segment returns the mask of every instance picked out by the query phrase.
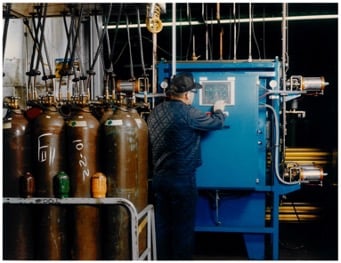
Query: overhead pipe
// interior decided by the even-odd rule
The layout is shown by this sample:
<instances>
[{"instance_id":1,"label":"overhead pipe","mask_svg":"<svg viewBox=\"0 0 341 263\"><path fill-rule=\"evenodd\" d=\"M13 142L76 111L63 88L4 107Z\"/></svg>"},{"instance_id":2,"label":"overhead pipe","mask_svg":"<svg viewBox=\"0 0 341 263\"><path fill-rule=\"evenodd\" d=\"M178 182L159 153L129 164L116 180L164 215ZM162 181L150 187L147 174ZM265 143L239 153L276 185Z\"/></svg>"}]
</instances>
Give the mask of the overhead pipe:
<instances>
[{"instance_id":1,"label":"overhead pipe","mask_svg":"<svg viewBox=\"0 0 341 263\"><path fill-rule=\"evenodd\" d=\"M36 67L35 71L38 72L39 63L41 62L42 69L43 73L43 75L42 79L44 80L46 89L47 91L47 80L48 78L45 71L45 68L42 55L42 46L44 42L44 32L46 17L47 8L47 4L46 4L42 6L39 6L39 12L40 14L43 12L42 17L43 15L43 19L39 29L37 25L37 28L35 28L36 36L36 40L38 44L37 51L38 52L37 56ZM40 28L40 38L39 40L38 38L38 32ZM33 27L35 24L36 23L33 23ZM43 11L40 11L42 10L43 8Z\"/></svg>"},{"instance_id":2,"label":"overhead pipe","mask_svg":"<svg viewBox=\"0 0 341 263\"><path fill-rule=\"evenodd\" d=\"M137 8L137 12L138 26L139 24L138 30L139 38L140 50L141 60L143 75L144 94L144 103L147 104L148 102L147 93L148 95L149 88L145 64L143 52L143 47L142 34L140 24L141 26L140 19L140 12L139 8Z\"/></svg>"},{"instance_id":3,"label":"overhead pipe","mask_svg":"<svg viewBox=\"0 0 341 263\"><path fill-rule=\"evenodd\" d=\"M127 32L128 48L129 52L130 68L130 80L134 81L135 79L133 64L132 50L131 45L131 41L129 27L129 20L127 12L126 14L126 18Z\"/></svg>"},{"instance_id":4,"label":"overhead pipe","mask_svg":"<svg viewBox=\"0 0 341 263\"><path fill-rule=\"evenodd\" d=\"M156 69L157 59L157 34L155 33L152 34L153 42L152 40L153 44L152 61L153 61L152 74L152 93L155 94L157 93L157 79L156 75L157 73ZM154 107L154 99L153 97L152 103L152 107Z\"/></svg>"},{"instance_id":5,"label":"overhead pipe","mask_svg":"<svg viewBox=\"0 0 341 263\"><path fill-rule=\"evenodd\" d=\"M138 28L139 41L140 47L141 63L142 65L143 77L146 77L147 74L146 73L145 63L144 58L143 51L142 34L141 29L140 16L140 12L139 8L137 8L137 12Z\"/></svg>"},{"instance_id":6,"label":"overhead pipe","mask_svg":"<svg viewBox=\"0 0 341 263\"><path fill-rule=\"evenodd\" d=\"M233 23L234 27L233 32L233 39L234 47L233 56L233 60L236 60L236 47L237 49L236 44L236 5L237 4L233 3Z\"/></svg>"},{"instance_id":7,"label":"overhead pipe","mask_svg":"<svg viewBox=\"0 0 341 263\"><path fill-rule=\"evenodd\" d=\"M187 16L189 25L190 34L189 32L189 41L191 41L192 37L194 42L194 38L191 22L191 14L189 4L188 2L186 5ZM190 42L189 42L186 54L186 60L187 60L189 56ZM192 58L194 61L193 57L195 56L194 52L194 48L193 46Z\"/></svg>"},{"instance_id":8,"label":"overhead pipe","mask_svg":"<svg viewBox=\"0 0 341 263\"><path fill-rule=\"evenodd\" d=\"M32 22L35 36L33 37L33 46L31 56L30 66L29 71L25 74L29 77L28 80L28 84L27 88L28 94L29 99L36 99L36 92L35 88L36 76L41 74L38 70L34 69L33 68L35 60L36 54L36 49L38 49L37 45L39 44L38 39L39 30L41 26L41 19L42 15L41 13L41 9L38 9L39 12L36 14L38 14L37 18L38 18L37 26L36 27L35 20L35 14L33 11L32 16ZM29 20L24 18L24 24L29 25ZM32 82L32 76L33 78L33 85ZM39 62L39 58L38 56L38 60ZM32 35L33 36L33 32Z\"/></svg>"},{"instance_id":9,"label":"overhead pipe","mask_svg":"<svg viewBox=\"0 0 341 263\"><path fill-rule=\"evenodd\" d=\"M323 20L338 19L338 14L329 14L327 15L313 15L297 16L293 16L287 17L286 21L298 21L319 20ZM253 23L276 22L280 22L282 21L282 17L271 17L263 18L265 17L260 17L258 18L254 18L252 19ZM180 21L176 22L176 26L197 26L195 25L201 26L203 22L199 21L193 21L189 22ZM232 24L236 23L234 18L232 19L221 19L220 22L222 24ZM238 21L240 23L249 23L249 18L239 18ZM162 27L168 27L173 26L173 22L164 22ZM215 24L219 23L215 20L208 20L207 23ZM136 24L130 24L129 27L132 28L136 28L139 26ZM120 25L119 24L118 29L126 29L126 25ZM107 29L115 29L117 28L113 25L109 25ZM146 27L144 24L142 27Z\"/></svg>"},{"instance_id":10,"label":"overhead pipe","mask_svg":"<svg viewBox=\"0 0 341 263\"><path fill-rule=\"evenodd\" d=\"M4 12L5 16L4 26L3 35L3 62L4 64L5 52L6 48L6 44L7 38L8 28L10 17L11 3L7 3L9 4L6 4L6 8Z\"/></svg>"},{"instance_id":11,"label":"overhead pipe","mask_svg":"<svg viewBox=\"0 0 341 263\"><path fill-rule=\"evenodd\" d=\"M69 84L69 80L73 70L74 70L74 63L75 53L77 45L77 42L80 31L82 18L83 16L83 7L82 4L80 8L78 22L75 34L73 41L72 49L70 51L70 60L66 63L68 63L67 72L67 96L68 100L70 100L72 91L70 91ZM64 62L65 64L65 61Z\"/></svg>"},{"instance_id":12,"label":"overhead pipe","mask_svg":"<svg viewBox=\"0 0 341 263\"><path fill-rule=\"evenodd\" d=\"M196 56L195 49L195 35L193 35L192 40L192 51L193 49L192 54L192 60L195 61L201 56Z\"/></svg>"},{"instance_id":13,"label":"overhead pipe","mask_svg":"<svg viewBox=\"0 0 341 263\"><path fill-rule=\"evenodd\" d=\"M250 1L249 6L249 54L248 61L251 62L252 62L252 5Z\"/></svg>"},{"instance_id":14,"label":"overhead pipe","mask_svg":"<svg viewBox=\"0 0 341 263\"><path fill-rule=\"evenodd\" d=\"M69 100L71 96L69 88L69 77L71 70L70 66L73 65L73 62L69 63L68 58L69 54L71 57L71 47L72 41L73 31L75 20L75 10L73 5L71 5L70 8L71 18L69 27L69 31L68 29L66 19L67 14L66 12L62 12L64 25L67 39L67 43L65 52L64 59L62 62L62 67L59 71L60 76L59 78L58 97L58 101L61 101L61 97L62 81L63 77L68 76L67 81L67 97ZM80 26L80 21L79 24Z\"/></svg>"},{"instance_id":15,"label":"overhead pipe","mask_svg":"<svg viewBox=\"0 0 341 263\"><path fill-rule=\"evenodd\" d=\"M285 3L283 3L282 8L283 8L282 13L282 89L284 90L286 86L286 68L287 44L287 4Z\"/></svg>"},{"instance_id":16,"label":"overhead pipe","mask_svg":"<svg viewBox=\"0 0 341 263\"><path fill-rule=\"evenodd\" d=\"M175 76L176 72L176 4L174 1L172 4L172 77Z\"/></svg>"},{"instance_id":17,"label":"overhead pipe","mask_svg":"<svg viewBox=\"0 0 341 263\"><path fill-rule=\"evenodd\" d=\"M218 23L218 24L220 28L219 39L219 57L221 61L223 58L223 38L224 30L221 24L220 9L220 4L218 1L217 6L216 18Z\"/></svg>"},{"instance_id":18,"label":"overhead pipe","mask_svg":"<svg viewBox=\"0 0 341 263\"><path fill-rule=\"evenodd\" d=\"M163 26L159 17L161 12L166 12L166 4L160 4L153 3L147 5L147 12L148 16L146 19L146 24L143 26L146 26L148 30L152 33L152 41L153 45L152 50L152 93L155 94L157 93L157 72L156 68L157 60L157 33L158 33L162 30ZM154 108L155 104L155 99L156 98L152 97L152 108ZM140 25L140 29L141 27L143 25ZM139 25L136 26L139 27Z\"/></svg>"},{"instance_id":19,"label":"overhead pipe","mask_svg":"<svg viewBox=\"0 0 341 263\"><path fill-rule=\"evenodd\" d=\"M282 22L282 90L286 89L286 68L287 60L286 62L287 50L287 4L283 2L282 9L283 7ZM285 158L286 140L286 123L287 125L286 116L286 103L284 98L283 101L282 105L283 119L283 140L283 153L282 158Z\"/></svg>"},{"instance_id":20,"label":"overhead pipe","mask_svg":"<svg viewBox=\"0 0 341 263\"><path fill-rule=\"evenodd\" d=\"M66 17L67 13L65 12L63 12L63 20L66 34L67 42L66 48L65 51L64 59L62 63L62 68L59 73L60 75L60 87L62 82L62 77L66 75L67 65L67 59L69 55L71 52L70 48L72 40L72 31L74 27L75 20L75 16L73 6L70 7L71 11L71 18L69 26L69 31L67 26Z\"/></svg>"},{"instance_id":21,"label":"overhead pipe","mask_svg":"<svg viewBox=\"0 0 341 263\"><path fill-rule=\"evenodd\" d=\"M96 27L97 35L98 39L101 39L101 34L102 32L100 32L99 24L98 19L98 15L96 15L98 14L94 15L95 29ZM101 48L100 51L100 62L102 66L102 70L105 71L105 69L106 69L104 60L105 60L103 52L103 48ZM105 34L106 39L108 39L107 34L105 32L105 25L103 28L103 33ZM110 55L111 54L107 55L110 56ZM104 42L104 39L103 40Z\"/></svg>"},{"instance_id":22,"label":"overhead pipe","mask_svg":"<svg viewBox=\"0 0 341 263\"><path fill-rule=\"evenodd\" d=\"M104 37L105 37L107 28L109 21L109 20L111 13L112 8L112 4L110 4L107 17L105 18L105 22L103 26L104 28L104 30L103 30L99 40L99 46L98 46L93 60L89 70L88 71L89 74L92 74L99 55L102 50Z\"/></svg>"},{"instance_id":23,"label":"overhead pipe","mask_svg":"<svg viewBox=\"0 0 341 263\"><path fill-rule=\"evenodd\" d=\"M104 29L103 30L100 37L98 46L94 56L93 59L92 63L90 67L87 71L88 76L86 86L86 92L88 96L89 99L93 99L94 94L91 91L91 82L95 74L94 68L96 64L98 57L102 50L103 46L104 38L106 35L107 27L111 13L112 9L112 4L110 4L108 9L108 13L106 18L105 16L105 21L103 24Z\"/></svg>"},{"instance_id":24,"label":"overhead pipe","mask_svg":"<svg viewBox=\"0 0 341 263\"><path fill-rule=\"evenodd\" d=\"M208 60L208 25L205 18L205 5L206 4L202 3L202 18L204 22L205 28L205 59Z\"/></svg>"},{"instance_id":25,"label":"overhead pipe","mask_svg":"<svg viewBox=\"0 0 341 263\"><path fill-rule=\"evenodd\" d=\"M115 100L116 98L116 87L115 78L116 76L114 72L114 56L115 46L117 38L118 32L118 27L120 22L123 6L122 2L120 5L119 13L116 24L116 28L113 42L112 43L111 50L109 58L110 63L110 67L109 71L111 72L111 86L112 100Z\"/></svg>"}]
</instances>

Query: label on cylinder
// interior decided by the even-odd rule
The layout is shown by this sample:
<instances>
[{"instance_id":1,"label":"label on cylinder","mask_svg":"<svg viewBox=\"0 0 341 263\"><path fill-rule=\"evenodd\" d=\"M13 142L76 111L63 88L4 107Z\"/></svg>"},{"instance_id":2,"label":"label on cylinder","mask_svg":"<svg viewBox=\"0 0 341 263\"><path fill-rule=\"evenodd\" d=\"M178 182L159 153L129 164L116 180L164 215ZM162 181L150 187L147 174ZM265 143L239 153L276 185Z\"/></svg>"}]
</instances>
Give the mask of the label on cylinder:
<instances>
[{"instance_id":1,"label":"label on cylinder","mask_svg":"<svg viewBox=\"0 0 341 263\"><path fill-rule=\"evenodd\" d=\"M11 129L12 127L12 123L10 122L4 122L3 125L3 129Z\"/></svg>"},{"instance_id":2,"label":"label on cylinder","mask_svg":"<svg viewBox=\"0 0 341 263\"><path fill-rule=\"evenodd\" d=\"M87 126L87 122L85 121L70 121L69 123L68 121L68 125L72 127L85 127Z\"/></svg>"},{"instance_id":3,"label":"label on cylinder","mask_svg":"<svg viewBox=\"0 0 341 263\"><path fill-rule=\"evenodd\" d=\"M48 162L49 165L52 165L54 163L56 156L56 147L52 143L56 136L55 136L51 133L45 133L40 135L39 135L37 139L37 161L41 163Z\"/></svg>"},{"instance_id":4,"label":"label on cylinder","mask_svg":"<svg viewBox=\"0 0 341 263\"><path fill-rule=\"evenodd\" d=\"M105 122L105 126L122 126L123 124L123 120L108 120Z\"/></svg>"}]
</instances>

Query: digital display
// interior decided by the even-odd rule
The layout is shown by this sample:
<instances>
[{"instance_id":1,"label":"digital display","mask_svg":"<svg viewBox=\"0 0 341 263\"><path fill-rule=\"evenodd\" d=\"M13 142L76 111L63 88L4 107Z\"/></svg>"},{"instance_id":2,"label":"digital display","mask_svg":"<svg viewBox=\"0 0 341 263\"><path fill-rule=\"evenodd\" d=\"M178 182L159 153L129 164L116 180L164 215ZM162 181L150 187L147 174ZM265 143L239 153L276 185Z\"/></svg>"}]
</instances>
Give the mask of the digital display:
<instances>
[{"instance_id":1,"label":"digital display","mask_svg":"<svg viewBox=\"0 0 341 263\"><path fill-rule=\"evenodd\" d=\"M200 90L200 105L212 105L218 100L224 100L226 105L234 105L234 79L229 79L231 80L217 81L211 81L205 80L200 82L203 88L201 89Z\"/></svg>"}]
</instances>

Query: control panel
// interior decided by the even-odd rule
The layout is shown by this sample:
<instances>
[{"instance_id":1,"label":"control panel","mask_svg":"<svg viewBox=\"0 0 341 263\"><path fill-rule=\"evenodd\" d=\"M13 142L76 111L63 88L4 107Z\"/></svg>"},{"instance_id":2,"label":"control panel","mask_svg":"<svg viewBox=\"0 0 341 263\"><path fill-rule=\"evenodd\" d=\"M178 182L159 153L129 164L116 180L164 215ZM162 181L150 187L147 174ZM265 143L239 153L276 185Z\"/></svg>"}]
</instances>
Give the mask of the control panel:
<instances>
[{"instance_id":1,"label":"control panel","mask_svg":"<svg viewBox=\"0 0 341 263\"><path fill-rule=\"evenodd\" d=\"M199 90L199 106L210 106L214 104L218 100L224 100L226 106L230 106L235 104L235 77L230 77L225 80L209 80L203 77L199 81L203 88Z\"/></svg>"}]
</instances>

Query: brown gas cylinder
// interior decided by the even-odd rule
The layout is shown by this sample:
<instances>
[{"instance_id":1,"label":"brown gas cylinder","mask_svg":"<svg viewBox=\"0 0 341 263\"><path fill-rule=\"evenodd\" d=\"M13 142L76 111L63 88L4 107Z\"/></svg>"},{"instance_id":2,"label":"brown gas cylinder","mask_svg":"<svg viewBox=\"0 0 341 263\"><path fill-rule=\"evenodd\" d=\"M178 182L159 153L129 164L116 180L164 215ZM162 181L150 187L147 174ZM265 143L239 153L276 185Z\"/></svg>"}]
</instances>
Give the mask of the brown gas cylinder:
<instances>
[{"instance_id":1,"label":"brown gas cylinder","mask_svg":"<svg viewBox=\"0 0 341 263\"><path fill-rule=\"evenodd\" d=\"M31 152L30 134L27 120L24 115L24 111L19 109L18 98L12 96L9 100L9 113L3 121L3 197L20 197L20 180L22 176L31 171L31 164L30 160ZM4 204L3 211L3 258L6 260L28 260L33 259L34 253L33 231L32 224L32 207L25 205L14 205ZM28 195L34 194L31 191ZM28 197L27 195L22 197Z\"/></svg>"},{"instance_id":2,"label":"brown gas cylinder","mask_svg":"<svg viewBox=\"0 0 341 263\"><path fill-rule=\"evenodd\" d=\"M137 147L138 155L138 175L137 182L138 188L138 198L136 204L136 208L140 211L146 207L148 203L148 127L146 121L142 118L140 116L136 110L130 107L129 112L132 116L137 124L138 130L137 134L138 136L138 149Z\"/></svg>"},{"instance_id":3,"label":"brown gas cylinder","mask_svg":"<svg viewBox=\"0 0 341 263\"><path fill-rule=\"evenodd\" d=\"M30 131L28 127L28 121L24 115L24 110L19 109L18 102L19 98L11 97L9 105L9 114L3 121L3 143L4 141L3 150L3 170L4 174L3 179L3 195L6 197L19 197L19 178L27 172L31 171L31 164L30 160L31 152Z\"/></svg>"},{"instance_id":4,"label":"brown gas cylinder","mask_svg":"<svg viewBox=\"0 0 341 263\"><path fill-rule=\"evenodd\" d=\"M105 160L103 170L107 177L108 186L107 193L107 197L120 197L128 199L136 206L139 204L139 193L138 189L139 181L139 164L138 160L139 148L139 128L132 113L128 108L121 106L115 110L113 115L106 120L103 124L103 131L102 158ZM126 260L131 258L131 244L130 218L126 208L116 206L107 209L106 222L106 240L104 249L106 259Z\"/></svg>"},{"instance_id":5,"label":"brown gas cylinder","mask_svg":"<svg viewBox=\"0 0 341 263\"><path fill-rule=\"evenodd\" d=\"M37 197L46 197L44 198L54 197L53 177L60 171L65 171L65 123L63 118L58 111L52 96L48 96L42 101L43 109L43 113L34 119L32 130L32 146L33 150L32 154ZM35 235L36 239L36 259L43 260L59 260L67 258L66 215L66 210L65 206L52 205L40 205L36 207L35 217L36 231Z\"/></svg>"},{"instance_id":6,"label":"brown gas cylinder","mask_svg":"<svg viewBox=\"0 0 341 263\"><path fill-rule=\"evenodd\" d=\"M138 199L137 197L135 205L139 213L143 209L148 205L148 127L146 121L142 118L140 116L136 110L130 107L129 111L134 119L137 125L138 129L138 172L137 192ZM139 242L140 254L146 249L147 239L147 231L146 227L139 233L140 239L139 237Z\"/></svg>"},{"instance_id":7,"label":"brown gas cylinder","mask_svg":"<svg viewBox=\"0 0 341 263\"><path fill-rule=\"evenodd\" d=\"M70 177L71 185L71 197L76 197L91 198L91 176L98 172L98 156L97 154L99 122L91 113L86 96L75 100L75 110L70 119L68 119L66 127L68 156L68 173ZM71 247L71 258L79 260L92 260L101 259L101 245L100 216L100 209L98 206L84 205L77 205L72 209L71 216L71 230L72 234Z\"/></svg>"}]
</instances>

